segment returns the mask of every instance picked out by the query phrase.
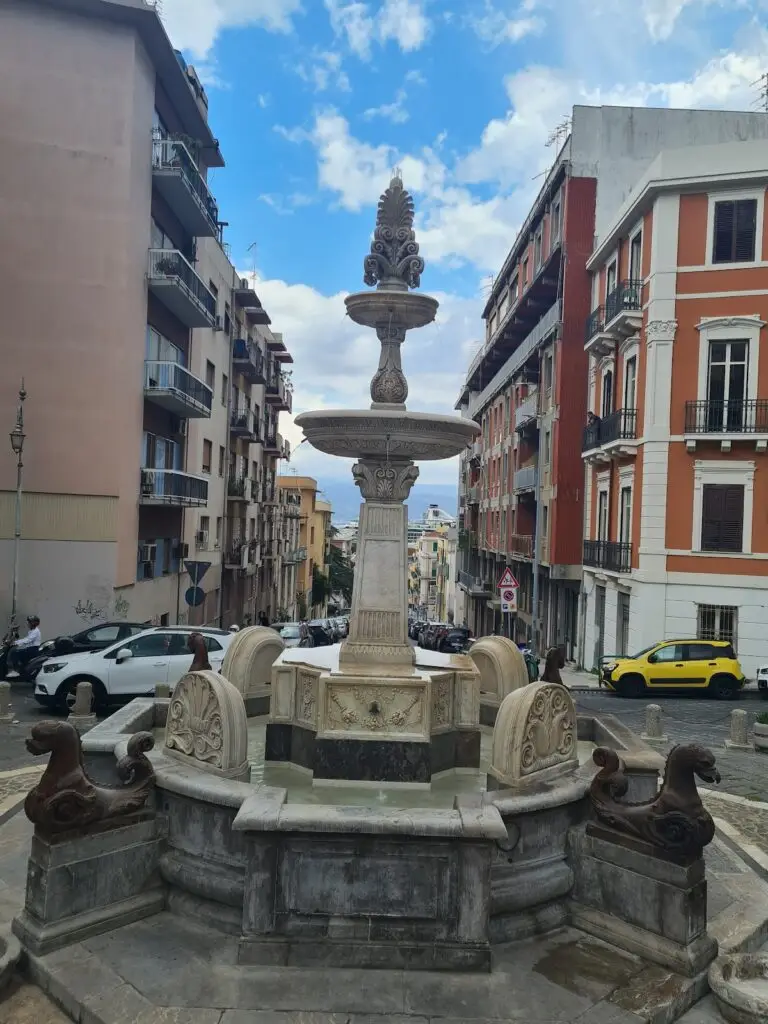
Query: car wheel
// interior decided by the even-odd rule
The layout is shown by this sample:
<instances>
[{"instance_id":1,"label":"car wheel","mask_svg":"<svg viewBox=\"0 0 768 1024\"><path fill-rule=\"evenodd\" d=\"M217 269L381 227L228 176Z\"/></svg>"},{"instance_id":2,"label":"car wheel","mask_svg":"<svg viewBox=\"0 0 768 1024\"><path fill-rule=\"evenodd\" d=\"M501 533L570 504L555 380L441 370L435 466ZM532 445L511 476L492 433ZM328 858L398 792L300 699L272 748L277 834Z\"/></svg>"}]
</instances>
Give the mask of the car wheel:
<instances>
[{"instance_id":1,"label":"car wheel","mask_svg":"<svg viewBox=\"0 0 768 1024\"><path fill-rule=\"evenodd\" d=\"M723 675L713 676L708 686L708 692L718 700L735 699L737 696L738 690L736 681L731 676Z\"/></svg>"},{"instance_id":2,"label":"car wheel","mask_svg":"<svg viewBox=\"0 0 768 1024\"><path fill-rule=\"evenodd\" d=\"M89 677L82 676L73 678L63 683L56 692L55 707L62 714L70 714L75 702L77 685L81 682L91 682L93 689L93 711L97 712L105 710L107 703L107 696L103 684Z\"/></svg>"},{"instance_id":3,"label":"car wheel","mask_svg":"<svg viewBox=\"0 0 768 1024\"><path fill-rule=\"evenodd\" d=\"M622 678L616 682L615 687L616 691L620 696L632 699L637 699L644 695L646 689L644 680L639 675L629 675Z\"/></svg>"}]
</instances>

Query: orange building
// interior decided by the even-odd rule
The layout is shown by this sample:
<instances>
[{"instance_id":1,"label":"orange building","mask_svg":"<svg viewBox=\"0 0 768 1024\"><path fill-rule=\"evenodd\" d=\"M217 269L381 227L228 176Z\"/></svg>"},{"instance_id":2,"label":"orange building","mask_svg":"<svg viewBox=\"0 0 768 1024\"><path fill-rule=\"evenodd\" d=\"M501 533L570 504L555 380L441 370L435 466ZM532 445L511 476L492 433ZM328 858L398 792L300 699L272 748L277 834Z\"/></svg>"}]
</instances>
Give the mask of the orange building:
<instances>
[{"instance_id":1,"label":"orange building","mask_svg":"<svg viewBox=\"0 0 768 1024\"><path fill-rule=\"evenodd\" d=\"M592 275L592 313L587 324L585 347L589 357L589 408L594 415L584 429L585 497L584 580L581 618L583 662L593 667L603 655L631 653L665 638L696 637L733 640L748 678L768 654L768 345L768 225L764 214L768 174L764 142L736 142L663 151L653 162L599 241L587 265Z\"/></svg>"}]
</instances>

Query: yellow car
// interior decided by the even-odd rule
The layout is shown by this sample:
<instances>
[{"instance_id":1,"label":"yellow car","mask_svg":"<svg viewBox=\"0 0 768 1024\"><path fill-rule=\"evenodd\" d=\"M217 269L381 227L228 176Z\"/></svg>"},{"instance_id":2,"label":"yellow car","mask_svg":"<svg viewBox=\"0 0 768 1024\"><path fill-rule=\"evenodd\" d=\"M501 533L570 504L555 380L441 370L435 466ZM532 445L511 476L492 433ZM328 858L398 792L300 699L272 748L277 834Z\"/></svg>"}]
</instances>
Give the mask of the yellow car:
<instances>
[{"instance_id":1,"label":"yellow car","mask_svg":"<svg viewBox=\"0 0 768 1024\"><path fill-rule=\"evenodd\" d=\"M609 689L624 697L639 697L652 691L690 691L705 692L721 699L736 697L745 682L744 674L731 644L724 640L665 640L645 649L631 657L605 658L601 667L602 680Z\"/></svg>"}]
</instances>

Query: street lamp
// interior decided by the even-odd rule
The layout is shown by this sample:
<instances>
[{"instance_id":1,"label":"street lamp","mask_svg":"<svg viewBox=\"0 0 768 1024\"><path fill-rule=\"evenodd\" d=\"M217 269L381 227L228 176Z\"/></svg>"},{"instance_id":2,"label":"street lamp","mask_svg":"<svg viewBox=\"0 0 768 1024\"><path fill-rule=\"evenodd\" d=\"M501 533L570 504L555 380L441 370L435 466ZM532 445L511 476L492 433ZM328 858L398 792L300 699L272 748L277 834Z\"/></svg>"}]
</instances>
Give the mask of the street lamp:
<instances>
[{"instance_id":1,"label":"street lamp","mask_svg":"<svg viewBox=\"0 0 768 1024\"><path fill-rule=\"evenodd\" d=\"M11 447L17 458L17 475L14 540L14 561L12 591L11 626L16 626L18 583L19 557L21 530L21 512L23 464L22 459L25 438L23 416L23 404L27 396L22 377L21 386L18 393L19 402L15 427L10 434Z\"/></svg>"}]
</instances>

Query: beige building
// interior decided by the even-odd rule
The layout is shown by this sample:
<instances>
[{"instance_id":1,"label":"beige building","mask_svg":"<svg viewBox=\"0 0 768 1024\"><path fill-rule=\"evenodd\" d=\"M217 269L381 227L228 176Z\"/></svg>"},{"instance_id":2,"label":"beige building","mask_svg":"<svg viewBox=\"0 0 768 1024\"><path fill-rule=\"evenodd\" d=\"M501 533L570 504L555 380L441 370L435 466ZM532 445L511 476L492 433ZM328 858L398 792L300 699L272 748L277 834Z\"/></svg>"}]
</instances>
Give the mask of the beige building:
<instances>
[{"instance_id":1,"label":"beige building","mask_svg":"<svg viewBox=\"0 0 768 1024\"><path fill-rule=\"evenodd\" d=\"M318 498L318 487L316 479L306 476L284 476L277 479L279 489L299 496L300 526L297 558L296 590L297 612L300 617L303 610L307 616L321 617L325 614L327 602L313 606L311 602L312 584L315 567L327 577L332 509L331 503Z\"/></svg>"},{"instance_id":2,"label":"beige building","mask_svg":"<svg viewBox=\"0 0 768 1024\"><path fill-rule=\"evenodd\" d=\"M3 221L0 290L4 311L0 400L10 431L19 379L26 383L23 516L18 611L38 613L49 636L113 615L157 623L239 621L277 606L276 537L264 524L264 510L274 498L275 465L288 451L277 431L277 415L291 406L290 385L281 368L291 357L251 288L243 287L225 251L216 201L206 182L209 169L224 162L207 120L207 99L195 73L173 50L155 9L140 0L11 0L4 2L0 52L0 85L6 98L1 127L4 166L0 186ZM0 461L0 572L12 577L15 462L9 450ZM9 586L0 597L0 616L9 614Z\"/></svg>"}]
</instances>

